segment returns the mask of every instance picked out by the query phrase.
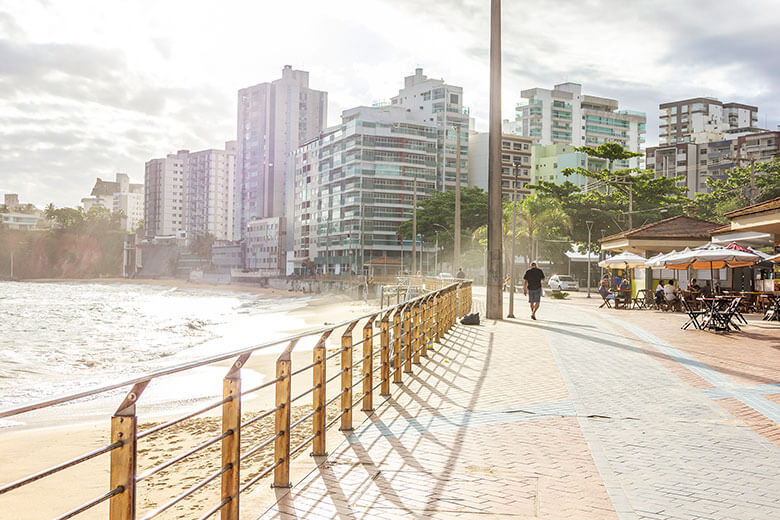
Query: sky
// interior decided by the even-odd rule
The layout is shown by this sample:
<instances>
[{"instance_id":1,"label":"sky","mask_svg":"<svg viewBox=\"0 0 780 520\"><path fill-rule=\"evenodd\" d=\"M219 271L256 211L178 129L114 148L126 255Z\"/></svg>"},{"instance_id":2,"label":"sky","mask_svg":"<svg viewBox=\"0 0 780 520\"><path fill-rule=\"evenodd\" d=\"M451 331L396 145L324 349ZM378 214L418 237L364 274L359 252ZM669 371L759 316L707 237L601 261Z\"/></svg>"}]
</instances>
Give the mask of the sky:
<instances>
[{"instance_id":1,"label":"sky","mask_svg":"<svg viewBox=\"0 0 780 520\"><path fill-rule=\"evenodd\" d=\"M489 113L489 0L364 0L300 1L41 0L0 0L0 193L18 193L21 201L38 205L75 206L89 194L97 177L113 181L116 172L129 173L132 182L143 182L144 162L183 149L219 148L236 136L236 90L280 77L284 64L310 72L310 87L329 92L328 124L339 123L341 110L391 98L418 66L428 75L464 87L464 104L470 108L478 130L486 130ZM780 21L775 0L686 2L661 0L557 0L553 2L504 1L502 18L503 44L502 117L512 119L522 90L570 81L582 84L584 93L618 99L621 108L644 111L648 118L647 145L657 144L659 103L694 97L705 96L759 106L759 126L775 130L780 120L780 98L776 92L780 77Z\"/></svg>"}]
</instances>

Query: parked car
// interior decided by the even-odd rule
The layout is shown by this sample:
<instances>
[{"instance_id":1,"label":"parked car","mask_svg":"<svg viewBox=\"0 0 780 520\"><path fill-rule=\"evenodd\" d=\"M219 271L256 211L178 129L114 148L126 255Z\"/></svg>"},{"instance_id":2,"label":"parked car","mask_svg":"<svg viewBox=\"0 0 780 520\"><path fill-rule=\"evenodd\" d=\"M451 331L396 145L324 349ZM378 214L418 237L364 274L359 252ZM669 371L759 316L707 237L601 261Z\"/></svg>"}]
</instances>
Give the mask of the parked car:
<instances>
[{"instance_id":1,"label":"parked car","mask_svg":"<svg viewBox=\"0 0 780 520\"><path fill-rule=\"evenodd\" d=\"M554 275L550 277L548 284L551 290L556 291L579 291L579 282L569 275Z\"/></svg>"},{"instance_id":2,"label":"parked car","mask_svg":"<svg viewBox=\"0 0 780 520\"><path fill-rule=\"evenodd\" d=\"M454 281L454 277L451 273L443 272L439 274L439 279L441 280L450 281Z\"/></svg>"}]
</instances>

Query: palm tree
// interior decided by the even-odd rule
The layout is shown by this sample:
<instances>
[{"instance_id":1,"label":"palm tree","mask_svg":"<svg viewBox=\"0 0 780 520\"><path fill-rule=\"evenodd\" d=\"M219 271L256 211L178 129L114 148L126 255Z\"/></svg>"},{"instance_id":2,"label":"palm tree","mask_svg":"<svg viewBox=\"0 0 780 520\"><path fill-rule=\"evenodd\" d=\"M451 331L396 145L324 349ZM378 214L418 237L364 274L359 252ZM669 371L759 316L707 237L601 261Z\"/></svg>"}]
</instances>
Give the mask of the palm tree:
<instances>
[{"instance_id":1,"label":"palm tree","mask_svg":"<svg viewBox=\"0 0 780 520\"><path fill-rule=\"evenodd\" d=\"M562 232L570 232L572 225L570 217L564 212L557 200L549 198L542 198L535 194L513 204L517 205L516 239L521 238L527 242L528 257L534 260L537 254L535 242L541 234L545 236L553 236ZM505 265L510 265L512 229L513 203L508 201L504 205L502 216L502 237ZM485 225L475 230L471 238L486 247L487 242L487 226Z\"/></svg>"}]
</instances>

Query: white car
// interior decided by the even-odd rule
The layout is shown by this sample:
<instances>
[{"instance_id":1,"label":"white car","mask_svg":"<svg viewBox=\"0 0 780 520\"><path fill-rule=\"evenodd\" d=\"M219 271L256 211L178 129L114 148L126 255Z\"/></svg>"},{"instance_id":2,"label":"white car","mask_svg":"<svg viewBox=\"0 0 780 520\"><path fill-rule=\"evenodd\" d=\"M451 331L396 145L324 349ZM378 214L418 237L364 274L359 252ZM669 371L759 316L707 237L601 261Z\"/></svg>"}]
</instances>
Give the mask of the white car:
<instances>
[{"instance_id":1,"label":"white car","mask_svg":"<svg viewBox=\"0 0 780 520\"><path fill-rule=\"evenodd\" d=\"M449 281L454 281L454 277L451 273L443 272L439 274L439 278L440 280Z\"/></svg>"},{"instance_id":2,"label":"white car","mask_svg":"<svg viewBox=\"0 0 780 520\"><path fill-rule=\"evenodd\" d=\"M551 290L556 291L579 291L579 286L578 281L571 276L567 275L554 275L550 277L548 284Z\"/></svg>"}]
</instances>

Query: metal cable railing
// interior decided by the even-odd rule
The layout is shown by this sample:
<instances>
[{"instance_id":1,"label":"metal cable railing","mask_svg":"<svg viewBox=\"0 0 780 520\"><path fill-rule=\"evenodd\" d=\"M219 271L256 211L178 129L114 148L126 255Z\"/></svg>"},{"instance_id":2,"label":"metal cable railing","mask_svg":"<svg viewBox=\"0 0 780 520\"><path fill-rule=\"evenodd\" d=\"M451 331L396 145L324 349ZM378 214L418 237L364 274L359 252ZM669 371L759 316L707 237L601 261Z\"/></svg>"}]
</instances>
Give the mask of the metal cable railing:
<instances>
[{"instance_id":1,"label":"metal cable railing","mask_svg":"<svg viewBox=\"0 0 780 520\"><path fill-rule=\"evenodd\" d=\"M290 458L312 445L312 455L324 455L326 435L330 428L340 422L340 430L352 429L353 410L362 403L361 410L373 410L375 391L384 396L389 395L391 382L402 383L403 373L409 373L432 344L438 342L471 306L471 282L457 282L437 290L347 321L228 353L174 366L133 379L0 412L0 418L10 417L128 387L129 391L111 418L111 443L33 474L0 486L0 495L18 490L32 483L106 454L111 455L109 491L85 502L56 517L62 520L75 517L109 500L109 520L134 520L139 498L136 486L202 452L212 458L219 444L219 468L192 486L161 504L149 503L142 519L149 520L175 508L188 498L221 478L217 499L197 513L202 520L220 513L224 520L238 519L240 495L264 478L273 476L273 486L290 486ZM222 399L211 402L195 410L142 430L138 428L136 408L147 385L153 380L228 360L234 361L224 378ZM157 434L188 421L199 420L216 421L205 415L221 408L220 432L169 458L149 457L157 464L136 471L139 441L145 439L143 455L165 441ZM277 359L275 377L249 389L241 389L241 369L253 353L286 343L286 347ZM242 398L264 390L273 393L275 405L242 421ZM311 362L293 369L291 355L298 341L306 337L318 337ZM250 430L256 433L270 432L250 446L242 446L239 440L241 430L262 423L263 427ZM308 372L312 374L312 382L292 396L293 377ZM343 329L340 348L330 352L326 349L328 337L337 329ZM264 467L256 455L272 448L274 457ZM252 475L246 483L241 481L242 466ZM339 368L332 374L328 374L329 360ZM353 331L363 329L353 343ZM188 517L195 511L188 505Z\"/></svg>"}]
</instances>

